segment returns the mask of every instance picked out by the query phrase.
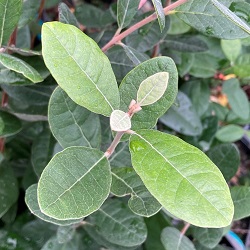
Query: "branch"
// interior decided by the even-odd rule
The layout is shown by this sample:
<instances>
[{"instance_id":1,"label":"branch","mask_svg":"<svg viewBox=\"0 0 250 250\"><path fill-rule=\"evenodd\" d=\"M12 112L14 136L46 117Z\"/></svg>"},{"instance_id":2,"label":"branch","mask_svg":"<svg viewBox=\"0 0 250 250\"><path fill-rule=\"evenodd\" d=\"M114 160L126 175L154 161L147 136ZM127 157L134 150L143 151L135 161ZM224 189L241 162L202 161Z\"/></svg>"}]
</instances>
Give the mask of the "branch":
<instances>
[{"instance_id":1,"label":"branch","mask_svg":"<svg viewBox=\"0 0 250 250\"><path fill-rule=\"evenodd\" d=\"M127 36L133 32L137 30L147 24L157 19L157 17L156 13L153 13L153 14L147 17L141 21L132 26L128 29L118 35L113 37L102 49L103 52L107 51L107 50L118 42L119 42ZM179 1L175 2L168 6L164 8L164 14L167 15L168 15L169 11L173 10L174 9L188 1L189 0L177 0Z\"/></svg>"}]
</instances>

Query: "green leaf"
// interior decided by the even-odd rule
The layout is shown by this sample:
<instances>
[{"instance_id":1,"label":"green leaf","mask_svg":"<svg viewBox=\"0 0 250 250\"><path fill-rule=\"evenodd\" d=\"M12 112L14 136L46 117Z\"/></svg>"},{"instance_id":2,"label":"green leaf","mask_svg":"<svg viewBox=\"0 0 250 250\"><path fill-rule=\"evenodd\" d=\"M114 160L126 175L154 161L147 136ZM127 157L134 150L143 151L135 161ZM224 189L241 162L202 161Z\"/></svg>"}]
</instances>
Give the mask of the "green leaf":
<instances>
[{"instance_id":1,"label":"green leaf","mask_svg":"<svg viewBox=\"0 0 250 250\"><path fill-rule=\"evenodd\" d=\"M158 202L148 191L144 185L140 178L132 168L124 167L120 168L116 168L112 169L112 179L111 192L117 196L122 197L126 195L132 195L128 202L130 209L136 214L142 216L149 217L153 215L158 212L161 208L161 206Z\"/></svg>"},{"instance_id":2,"label":"green leaf","mask_svg":"<svg viewBox=\"0 0 250 250\"><path fill-rule=\"evenodd\" d=\"M54 224L64 226L78 223L82 220L57 220L42 213L38 203L37 196L37 184L33 184L33 185L29 187L26 191L25 196L25 201L31 213L32 213L39 218L44 221L49 222Z\"/></svg>"},{"instance_id":3,"label":"green leaf","mask_svg":"<svg viewBox=\"0 0 250 250\"><path fill-rule=\"evenodd\" d=\"M244 129L241 127L237 125L231 124L233 125L227 125L219 129L216 134L216 138L221 141L224 142L234 142L240 139L241 139L244 134Z\"/></svg>"},{"instance_id":4,"label":"green leaf","mask_svg":"<svg viewBox=\"0 0 250 250\"><path fill-rule=\"evenodd\" d=\"M131 120L128 114L120 110L115 110L111 113L110 120L110 126L113 131L126 131L130 129L131 127Z\"/></svg>"},{"instance_id":5,"label":"green leaf","mask_svg":"<svg viewBox=\"0 0 250 250\"><path fill-rule=\"evenodd\" d=\"M84 34L82 31L75 27L70 25L57 22L51 22L43 25L42 32L42 43L43 47L42 51L45 63L60 86L69 96L72 100L81 106L85 107L91 111L97 113L102 114L109 117L113 110L119 108L119 96L118 89L115 77L108 59L93 40ZM71 46L73 42L76 46Z\"/></svg>"},{"instance_id":6,"label":"green leaf","mask_svg":"<svg viewBox=\"0 0 250 250\"><path fill-rule=\"evenodd\" d=\"M141 1L137 0L118 0L117 5L117 19L119 28L122 29L126 27L130 24L134 17L137 12L139 3Z\"/></svg>"},{"instance_id":7,"label":"green leaf","mask_svg":"<svg viewBox=\"0 0 250 250\"><path fill-rule=\"evenodd\" d=\"M70 99L66 93L58 86L54 91L52 95L49 103L48 118L51 130L53 134L58 141L64 148L72 146L84 146L92 148L96 148L100 146L101 136L101 128L99 116L78 105Z\"/></svg>"},{"instance_id":8,"label":"green leaf","mask_svg":"<svg viewBox=\"0 0 250 250\"><path fill-rule=\"evenodd\" d=\"M141 178L148 190L162 205L167 210L172 214L194 225L202 227L222 227L230 224L233 216L233 206L228 187L221 173L218 169L203 152L174 136L157 131L151 130L140 130L130 136L130 150L132 158L132 163L135 170Z\"/></svg>"},{"instance_id":9,"label":"green leaf","mask_svg":"<svg viewBox=\"0 0 250 250\"><path fill-rule=\"evenodd\" d=\"M2 45L6 45L12 32L13 32L18 22L21 13L23 1L21 0L2 0L0 6L0 47L2 47Z\"/></svg>"},{"instance_id":10,"label":"green leaf","mask_svg":"<svg viewBox=\"0 0 250 250\"><path fill-rule=\"evenodd\" d=\"M159 24L161 30L162 32L165 26L165 16L164 11L161 0L152 0L157 16Z\"/></svg>"},{"instance_id":11,"label":"green leaf","mask_svg":"<svg viewBox=\"0 0 250 250\"><path fill-rule=\"evenodd\" d=\"M183 34L187 32L192 28L184 22L173 13L174 14L169 15L170 19L170 26L168 32L167 30L167 34L172 35L176 35Z\"/></svg>"},{"instance_id":12,"label":"green leaf","mask_svg":"<svg viewBox=\"0 0 250 250\"><path fill-rule=\"evenodd\" d=\"M167 88L169 79L169 73L167 72L159 72L146 78L140 85L137 94L137 103L141 106L145 106L150 105L158 101L164 94Z\"/></svg>"},{"instance_id":13,"label":"green leaf","mask_svg":"<svg viewBox=\"0 0 250 250\"><path fill-rule=\"evenodd\" d=\"M31 156L31 160L33 168L37 176L40 177L41 174L53 155L54 147L56 142L49 128L45 128L42 132L42 133L37 136L34 140L32 145Z\"/></svg>"},{"instance_id":14,"label":"green leaf","mask_svg":"<svg viewBox=\"0 0 250 250\"><path fill-rule=\"evenodd\" d=\"M233 1L229 8L232 12L233 12L244 21L249 24L250 24L250 4L249 0L245 1Z\"/></svg>"},{"instance_id":15,"label":"green leaf","mask_svg":"<svg viewBox=\"0 0 250 250\"><path fill-rule=\"evenodd\" d=\"M234 69L234 73L239 77L243 78L248 77L250 76L250 53L246 53L248 54L243 54L238 57L235 62L235 64L233 68Z\"/></svg>"},{"instance_id":16,"label":"green leaf","mask_svg":"<svg viewBox=\"0 0 250 250\"><path fill-rule=\"evenodd\" d=\"M171 227L167 227L165 228L164 228L161 234L161 241L163 244L165 248L165 250L177 250L181 249L190 250L195 250L195 248L191 240L186 236L180 233L176 228Z\"/></svg>"},{"instance_id":17,"label":"green leaf","mask_svg":"<svg viewBox=\"0 0 250 250\"><path fill-rule=\"evenodd\" d=\"M61 23L74 25L75 26L79 28L79 26L78 22L76 18L72 13L69 8L65 3L60 3L58 7L59 15L59 20Z\"/></svg>"},{"instance_id":18,"label":"green leaf","mask_svg":"<svg viewBox=\"0 0 250 250\"><path fill-rule=\"evenodd\" d=\"M66 243L70 241L71 241L75 234L76 228L75 226L59 226L57 230L57 241L61 244Z\"/></svg>"},{"instance_id":19,"label":"green leaf","mask_svg":"<svg viewBox=\"0 0 250 250\"><path fill-rule=\"evenodd\" d=\"M222 144L212 148L208 151L206 152L208 156L218 167L222 173L226 181L229 181L236 173L238 169L240 162L240 156L238 148L233 144Z\"/></svg>"},{"instance_id":20,"label":"green leaf","mask_svg":"<svg viewBox=\"0 0 250 250\"><path fill-rule=\"evenodd\" d=\"M3 164L0 167L0 185L1 189L0 196L1 203L0 204L0 218L6 213L17 200L18 198L18 192L19 192L17 180L10 166L9 165L5 166L4 167Z\"/></svg>"},{"instance_id":21,"label":"green leaf","mask_svg":"<svg viewBox=\"0 0 250 250\"><path fill-rule=\"evenodd\" d=\"M131 212L129 208L120 201L115 199L107 200L101 208L93 214L87 218L88 222L98 227L98 233L105 239L114 244L121 246L127 247L131 247L136 246L141 244L145 241L147 234L147 229L142 217L138 216Z\"/></svg>"},{"instance_id":22,"label":"green leaf","mask_svg":"<svg viewBox=\"0 0 250 250\"><path fill-rule=\"evenodd\" d=\"M236 186L231 188L231 194L235 208L234 216L234 220L239 220L243 218L248 217L250 214L250 201L249 203L250 195L250 187L244 186Z\"/></svg>"},{"instance_id":23,"label":"green leaf","mask_svg":"<svg viewBox=\"0 0 250 250\"><path fill-rule=\"evenodd\" d=\"M0 56L0 63L6 67L7 68L16 72L20 73L34 83L37 83L43 81L43 79L41 75L39 74L37 70L36 70L31 66L22 60L13 56L6 54L1 53Z\"/></svg>"},{"instance_id":24,"label":"green leaf","mask_svg":"<svg viewBox=\"0 0 250 250\"><path fill-rule=\"evenodd\" d=\"M160 121L165 125L173 129L174 130L186 135L192 135L190 136L200 135L202 131L202 125L200 119L197 114L190 100L185 94L180 91L179 90L176 101L177 103L176 105L172 105L170 109L160 118Z\"/></svg>"},{"instance_id":25,"label":"green leaf","mask_svg":"<svg viewBox=\"0 0 250 250\"><path fill-rule=\"evenodd\" d=\"M230 62L234 62L240 54L241 52L242 47L241 44L241 40L237 39L235 40L221 40L221 46L224 53Z\"/></svg>"},{"instance_id":26,"label":"green leaf","mask_svg":"<svg viewBox=\"0 0 250 250\"><path fill-rule=\"evenodd\" d=\"M167 89L161 99L152 105L146 106L139 112L134 115L132 121L132 129L136 130L140 128L151 128L155 126L157 119L165 113L167 109L171 106L175 99L177 93L178 77L177 70L175 65L172 59L167 57L156 57L158 58L151 59L143 63L136 67L126 75L119 87L121 99L121 105L120 109L126 112L130 103L132 99L136 99L137 92L141 83L150 76L160 72L169 72L169 80L168 84Z\"/></svg>"},{"instance_id":27,"label":"green leaf","mask_svg":"<svg viewBox=\"0 0 250 250\"><path fill-rule=\"evenodd\" d=\"M111 167L118 167L131 166L132 168L131 158L128 146L128 142L120 142L116 148L114 153L113 153L109 159ZM112 141L109 143L110 144Z\"/></svg>"},{"instance_id":28,"label":"green leaf","mask_svg":"<svg viewBox=\"0 0 250 250\"><path fill-rule=\"evenodd\" d=\"M111 173L109 163L104 155L101 151L84 147L70 147L55 155L44 170L38 184L38 201L41 211L45 214L53 218L61 220L77 219L82 218L96 211L103 203L109 194L111 182Z\"/></svg>"},{"instance_id":29,"label":"green leaf","mask_svg":"<svg viewBox=\"0 0 250 250\"><path fill-rule=\"evenodd\" d=\"M241 89L240 84L238 79L234 78L224 82L223 85L222 91L226 94L230 105L234 113L238 116L243 119L247 119L249 115L249 105L248 98L245 92Z\"/></svg>"},{"instance_id":30,"label":"green leaf","mask_svg":"<svg viewBox=\"0 0 250 250\"><path fill-rule=\"evenodd\" d=\"M200 244L207 248L212 249L218 245L221 240L223 236L224 232L223 228L203 228L195 227L193 231L194 237Z\"/></svg>"},{"instance_id":31,"label":"green leaf","mask_svg":"<svg viewBox=\"0 0 250 250\"><path fill-rule=\"evenodd\" d=\"M0 135L1 137L5 137L13 135L21 131L22 127L21 121L15 116L7 112L3 111L0 110Z\"/></svg>"},{"instance_id":32,"label":"green leaf","mask_svg":"<svg viewBox=\"0 0 250 250\"><path fill-rule=\"evenodd\" d=\"M228 8L232 1L223 1L223 4L215 0L191 0L175 9L177 16L185 22L204 34L212 36L223 39L237 39L246 37L250 34L250 30L249 26L231 11Z\"/></svg>"}]
</instances>

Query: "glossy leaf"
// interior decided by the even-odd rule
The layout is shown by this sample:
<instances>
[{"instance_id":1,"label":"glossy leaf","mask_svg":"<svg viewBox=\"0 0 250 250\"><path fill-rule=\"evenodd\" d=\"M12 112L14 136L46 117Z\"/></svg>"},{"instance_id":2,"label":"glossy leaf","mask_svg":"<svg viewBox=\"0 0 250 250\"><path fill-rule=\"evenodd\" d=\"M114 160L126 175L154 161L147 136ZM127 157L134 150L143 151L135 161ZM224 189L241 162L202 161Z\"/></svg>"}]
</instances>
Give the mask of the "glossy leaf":
<instances>
[{"instance_id":1,"label":"glossy leaf","mask_svg":"<svg viewBox=\"0 0 250 250\"><path fill-rule=\"evenodd\" d=\"M117 5L117 19L119 28L122 29L126 27L130 24L134 17L137 12L138 7L139 3L140 0L118 0Z\"/></svg>"},{"instance_id":2,"label":"glossy leaf","mask_svg":"<svg viewBox=\"0 0 250 250\"><path fill-rule=\"evenodd\" d=\"M130 129L131 127L131 120L128 114L120 110L115 110L111 113L110 120L110 126L113 131L125 131Z\"/></svg>"},{"instance_id":3,"label":"glossy leaf","mask_svg":"<svg viewBox=\"0 0 250 250\"><path fill-rule=\"evenodd\" d=\"M42 43L43 47L42 51L45 63L60 86L69 96L72 100L81 106L85 107L93 112L109 116L113 110L119 108L119 97L117 84L110 63L107 58L94 41L83 33L77 28L73 26L56 22L51 22L43 25L42 32ZM74 42L75 46L71 46Z\"/></svg>"},{"instance_id":4,"label":"glossy leaf","mask_svg":"<svg viewBox=\"0 0 250 250\"><path fill-rule=\"evenodd\" d=\"M234 142L242 138L244 134L244 129L241 127L237 125L231 124L232 125L227 125L219 129L216 134L216 138L221 141L224 142Z\"/></svg>"},{"instance_id":5,"label":"glossy leaf","mask_svg":"<svg viewBox=\"0 0 250 250\"><path fill-rule=\"evenodd\" d=\"M135 114L132 119L132 129L135 130L141 128L152 128L156 123L158 118L165 113L167 109L171 106L175 99L177 92L178 78L177 71L176 67L174 63L171 58L165 57L156 57L158 58L151 59L143 63L136 67L126 75L119 87L121 99L121 105L120 109L126 112L130 103L132 99L136 100L136 94L142 81L155 74L161 72L169 72L169 80L167 89L162 97L155 103L151 105L143 107L141 111Z\"/></svg>"},{"instance_id":6,"label":"glossy leaf","mask_svg":"<svg viewBox=\"0 0 250 250\"><path fill-rule=\"evenodd\" d=\"M235 186L231 188L231 194L233 201L235 207L234 220L239 220L243 218L248 217L250 214L250 205L249 201L250 197L250 187L246 186Z\"/></svg>"},{"instance_id":7,"label":"glossy leaf","mask_svg":"<svg viewBox=\"0 0 250 250\"><path fill-rule=\"evenodd\" d=\"M75 26L79 28L79 25L77 20L75 16L71 12L69 8L66 4L62 2L63 3L60 3L58 7L59 15L59 20L61 23L70 24Z\"/></svg>"},{"instance_id":8,"label":"glossy leaf","mask_svg":"<svg viewBox=\"0 0 250 250\"><path fill-rule=\"evenodd\" d=\"M23 1L21 0L2 0L0 6L0 47L2 47L2 45L7 45L7 43L11 34L14 30L18 22L21 13Z\"/></svg>"},{"instance_id":9,"label":"glossy leaf","mask_svg":"<svg viewBox=\"0 0 250 250\"><path fill-rule=\"evenodd\" d=\"M60 88L60 87L56 88L51 96L49 104L48 117L51 130L53 134L58 141L64 148L72 146L84 146L92 148L97 148L100 146L101 136L101 128L99 116L78 105L70 99L66 93Z\"/></svg>"},{"instance_id":10,"label":"glossy leaf","mask_svg":"<svg viewBox=\"0 0 250 250\"><path fill-rule=\"evenodd\" d=\"M248 77L250 76L250 53L246 53L241 55L236 59L235 64L233 68L234 69L234 73L239 77L243 78Z\"/></svg>"},{"instance_id":11,"label":"glossy leaf","mask_svg":"<svg viewBox=\"0 0 250 250\"><path fill-rule=\"evenodd\" d=\"M237 39L235 40L221 40L221 46L224 53L230 62L234 62L240 54L241 52L242 47L241 44L241 40Z\"/></svg>"},{"instance_id":12,"label":"glossy leaf","mask_svg":"<svg viewBox=\"0 0 250 250\"><path fill-rule=\"evenodd\" d=\"M153 215L158 212L161 208L161 206L158 202L148 191L144 185L140 178L132 168L122 167L124 168L114 168L112 171L112 179L111 192L117 196L122 197L126 195L132 195L128 202L130 209L136 214L142 216L149 217Z\"/></svg>"},{"instance_id":13,"label":"glossy leaf","mask_svg":"<svg viewBox=\"0 0 250 250\"><path fill-rule=\"evenodd\" d=\"M140 85L137 94L137 103L141 106L145 106L150 105L158 101L164 94L167 88L169 79L169 73L167 72L159 72L145 79Z\"/></svg>"},{"instance_id":14,"label":"glossy leaf","mask_svg":"<svg viewBox=\"0 0 250 250\"><path fill-rule=\"evenodd\" d=\"M57 220L42 213L38 203L37 194L37 184L33 184L33 185L29 187L26 191L25 196L25 201L31 213L32 213L39 218L44 221L49 222L54 224L64 226L78 223L82 220Z\"/></svg>"},{"instance_id":15,"label":"glossy leaf","mask_svg":"<svg viewBox=\"0 0 250 250\"><path fill-rule=\"evenodd\" d=\"M172 105L170 109L160 118L160 121L165 125L173 129L174 130L186 135L190 135L194 136L196 135L200 135L202 131L202 125L200 120L190 100L185 94L180 91L179 90L176 101L177 105Z\"/></svg>"},{"instance_id":16,"label":"glossy leaf","mask_svg":"<svg viewBox=\"0 0 250 250\"><path fill-rule=\"evenodd\" d=\"M161 234L161 241L163 244L165 248L165 250L177 250L181 249L190 250L195 250L195 248L191 240L186 236L181 234L176 228L171 227L167 227L165 228L164 228Z\"/></svg>"},{"instance_id":17,"label":"glossy leaf","mask_svg":"<svg viewBox=\"0 0 250 250\"><path fill-rule=\"evenodd\" d=\"M223 83L223 87L222 91L227 95L228 101L234 113L238 116L243 119L247 119L249 115L249 105L248 98L246 94L241 88L238 79L234 78L229 80L228 80Z\"/></svg>"},{"instance_id":18,"label":"glossy leaf","mask_svg":"<svg viewBox=\"0 0 250 250\"><path fill-rule=\"evenodd\" d=\"M21 131L22 127L21 121L15 116L7 112L3 111L0 110L0 135L1 137L5 137L13 135Z\"/></svg>"},{"instance_id":19,"label":"glossy leaf","mask_svg":"<svg viewBox=\"0 0 250 250\"><path fill-rule=\"evenodd\" d=\"M234 144L222 144L212 148L208 151L206 152L209 158L215 163L222 173L226 181L229 181L236 173L240 164L240 156L239 152L237 148Z\"/></svg>"},{"instance_id":20,"label":"glossy leaf","mask_svg":"<svg viewBox=\"0 0 250 250\"><path fill-rule=\"evenodd\" d=\"M37 83L43 81L43 79L41 75L39 74L37 70L36 70L31 66L22 60L10 55L1 53L3 54L0 54L0 63L5 66L5 67L18 73L20 73L34 83Z\"/></svg>"},{"instance_id":21,"label":"glossy leaf","mask_svg":"<svg viewBox=\"0 0 250 250\"><path fill-rule=\"evenodd\" d=\"M221 173L218 169L203 152L174 136L157 131L151 130L141 130L130 136L130 150L132 158L132 163L135 170L141 178L147 188L151 193L162 205L167 210L172 214L192 224L202 227L222 227L230 224L233 216L233 206L228 187ZM153 158L155 163L151 163Z\"/></svg>"},{"instance_id":22,"label":"glossy leaf","mask_svg":"<svg viewBox=\"0 0 250 250\"><path fill-rule=\"evenodd\" d=\"M92 215L88 217L87 221L99 228L98 232L100 235L110 242L117 245L127 247L131 247L136 246L141 244L145 241L147 233L147 229L142 217L138 216L133 213L120 201L115 199L111 200L107 200L101 208Z\"/></svg>"},{"instance_id":23,"label":"glossy leaf","mask_svg":"<svg viewBox=\"0 0 250 250\"><path fill-rule=\"evenodd\" d=\"M161 31L164 29L165 25L165 16L164 11L161 0L152 0L157 16L159 24Z\"/></svg>"},{"instance_id":24,"label":"glossy leaf","mask_svg":"<svg viewBox=\"0 0 250 250\"><path fill-rule=\"evenodd\" d=\"M18 185L17 180L10 166L4 166L3 163L0 167L0 185L1 189L0 196L1 203L0 204L0 218L4 215L17 200L18 198Z\"/></svg>"},{"instance_id":25,"label":"glossy leaf","mask_svg":"<svg viewBox=\"0 0 250 250\"><path fill-rule=\"evenodd\" d=\"M44 170L38 184L38 201L41 211L45 214L53 218L61 220L77 219L82 218L96 211L103 203L109 194L111 182L111 175L109 163L104 155L101 151L84 147L70 147L55 155Z\"/></svg>"},{"instance_id":26,"label":"glossy leaf","mask_svg":"<svg viewBox=\"0 0 250 250\"><path fill-rule=\"evenodd\" d=\"M177 16L185 22L204 34L212 36L223 39L234 39L243 38L248 36L250 32L249 26L231 11L228 8L232 1L224 1L223 4L215 0L191 0L175 9Z\"/></svg>"}]
</instances>

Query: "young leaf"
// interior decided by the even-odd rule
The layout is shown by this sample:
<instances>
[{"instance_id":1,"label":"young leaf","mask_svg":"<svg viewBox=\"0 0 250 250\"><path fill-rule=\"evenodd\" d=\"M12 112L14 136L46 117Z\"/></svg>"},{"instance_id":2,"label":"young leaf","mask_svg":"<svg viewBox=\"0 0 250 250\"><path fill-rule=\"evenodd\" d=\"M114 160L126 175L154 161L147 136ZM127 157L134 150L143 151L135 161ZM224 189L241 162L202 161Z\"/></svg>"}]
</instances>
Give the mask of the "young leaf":
<instances>
[{"instance_id":1,"label":"young leaf","mask_svg":"<svg viewBox=\"0 0 250 250\"><path fill-rule=\"evenodd\" d=\"M58 225L64 226L73 224L78 223L82 220L81 219L75 220L57 220L42 213L39 206L37 198L37 184L33 184L26 190L25 197L25 201L31 213L32 213L39 218L44 221L52 223Z\"/></svg>"},{"instance_id":2,"label":"young leaf","mask_svg":"<svg viewBox=\"0 0 250 250\"><path fill-rule=\"evenodd\" d=\"M161 30L162 32L165 26L165 16L164 11L161 0L152 0L157 16L159 24Z\"/></svg>"},{"instance_id":3,"label":"young leaf","mask_svg":"<svg viewBox=\"0 0 250 250\"><path fill-rule=\"evenodd\" d=\"M172 59L167 57L157 57L142 63L127 74L123 80L119 87L121 99L121 105L120 109L126 112L130 103L132 99L136 99L137 92L141 83L146 79L151 76L157 73L164 72L169 72L169 79L167 89L159 101L151 105L146 106L139 112L134 115L132 121L132 129L135 130L142 128L151 128L155 126L157 119L165 113L167 109L171 106L174 101L177 94L178 78L177 70L175 65Z\"/></svg>"},{"instance_id":4,"label":"young leaf","mask_svg":"<svg viewBox=\"0 0 250 250\"><path fill-rule=\"evenodd\" d=\"M221 141L224 142L234 142L242 138L244 134L244 129L241 127L237 125L231 124L232 125L227 125L219 129L216 134L216 138Z\"/></svg>"},{"instance_id":5,"label":"young leaf","mask_svg":"<svg viewBox=\"0 0 250 250\"><path fill-rule=\"evenodd\" d=\"M125 131L130 129L131 127L131 120L128 114L120 110L115 110L111 113L110 120L110 126L113 131Z\"/></svg>"},{"instance_id":6,"label":"young leaf","mask_svg":"<svg viewBox=\"0 0 250 250\"><path fill-rule=\"evenodd\" d=\"M85 107L91 111L109 117L113 110L119 108L119 96L118 89L115 77L108 59L95 42L74 26L57 22L51 22L43 25L42 30L42 51L45 63L60 86L68 95L72 100L81 106Z\"/></svg>"},{"instance_id":7,"label":"young leaf","mask_svg":"<svg viewBox=\"0 0 250 250\"><path fill-rule=\"evenodd\" d=\"M177 250L181 249L190 250L195 250L195 248L191 240L186 236L181 234L176 228L171 227L167 227L165 228L164 228L161 234L161 241L163 244L165 248L165 250Z\"/></svg>"},{"instance_id":8,"label":"young leaf","mask_svg":"<svg viewBox=\"0 0 250 250\"><path fill-rule=\"evenodd\" d=\"M19 18L21 14L23 1L21 0L1 0L0 9L0 47L2 47L2 45L7 45L7 43L11 34L14 30L18 22Z\"/></svg>"},{"instance_id":9,"label":"young leaf","mask_svg":"<svg viewBox=\"0 0 250 250\"><path fill-rule=\"evenodd\" d=\"M58 7L59 15L59 20L61 23L70 24L75 26L79 28L79 25L77 20L75 16L71 12L68 6L64 3L60 3Z\"/></svg>"},{"instance_id":10,"label":"young leaf","mask_svg":"<svg viewBox=\"0 0 250 250\"><path fill-rule=\"evenodd\" d=\"M122 197L126 195L132 195L128 202L130 209L136 214L142 216L149 217L153 215L158 212L161 208L161 206L158 202L148 191L144 185L140 178L132 168L124 167L120 168L114 168L112 171L112 179L111 192L117 196Z\"/></svg>"},{"instance_id":11,"label":"young leaf","mask_svg":"<svg viewBox=\"0 0 250 250\"><path fill-rule=\"evenodd\" d=\"M175 9L177 16L185 22L201 32L208 35L223 39L236 39L243 38L248 36L250 32L250 27L231 11L228 8L231 2L232 1L224 1L223 4L220 3L216 0L189 0L189 1Z\"/></svg>"},{"instance_id":12,"label":"young leaf","mask_svg":"<svg viewBox=\"0 0 250 250\"><path fill-rule=\"evenodd\" d=\"M133 247L141 244L145 241L147 233L147 229L142 217L136 215L130 211L128 207L124 206L124 204L118 200L114 199L112 200L107 200L101 208L92 215L88 217L87 221L94 225L98 228L98 233L107 240L112 243L120 246L129 247Z\"/></svg>"},{"instance_id":13,"label":"young leaf","mask_svg":"<svg viewBox=\"0 0 250 250\"><path fill-rule=\"evenodd\" d=\"M141 106L145 106L150 105L158 101L164 94L167 88L169 79L169 73L167 72L159 72L146 78L140 85L137 94L137 103Z\"/></svg>"},{"instance_id":14,"label":"young leaf","mask_svg":"<svg viewBox=\"0 0 250 250\"><path fill-rule=\"evenodd\" d=\"M84 146L92 148L97 148L100 146L101 138L101 128L100 121L98 115L93 113L86 109L78 105L70 99L66 93L59 87L57 87L52 94L50 99L48 113L48 118L51 130L53 134L58 141L64 148L72 146Z\"/></svg>"},{"instance_id":15,"label":"young leaf","mask_svg":"<svg viewBox=\"0 0 250 250\"><path fill-rule=\"evenodd\" d=\"M172 214L192 224L202 227L222 227L230 224L233 216L233 204L230 195L229 189L222 174L203 152L174 136L157 131L151 130L140 130L130 136L130 150L132 158L132 163L136 171L149 191L162 205L166 209ZM154 159L155 164L151 161Z\"/></svg>"},{"instance_id":16,"label":"young leaf","mask_svg":"<svg viewBox=\"0 0 250 250\"><path fill-rule=\"evenodd\" d=\"M122 29L128 26L133 19L138 9L139 1L140 0L118 0L117 5L117 19L119 28Z\"/></svg>"},{"instance_id":17,"label":"young leaf","mask_svg":"<svg viewBox=\"0 0 250 250\"><path fill-rule=\"evenodd\" d=\"M221 40L221 46L224 53L228 59L231 63L235 62L235 61L240 54L242 49L241 40L239 39L235 39L237 40Z\"/></svg>"},{"instance_id":18,"label":"young leaf","mask_svg":"<svg viewBox=\"0 0 250 250\"><path fill-rule=\"evenodd\" d=\"M39 75L38 71L28 64L22 60L13 56L7 54L1 53L0 56L0 63L6 67L7 68L16 72L20 73L25 77L34 83L36 83L40 82L44 80L40 74Z\"/></svg>"},{"instance_id":19,"label":"young leaf","mask_svg":"<svg viewBox=\"0 0 250 250\"><path fill-rule=\"evenodd\" d=\"M79 219L88 215L99 209L109 194L111 182L111 173L109 163L104 155L101 151L84 147L70 147L55 155L44 170L38 184L38 202L42 213L59 220Z\"/></svg>"}]
</instances>

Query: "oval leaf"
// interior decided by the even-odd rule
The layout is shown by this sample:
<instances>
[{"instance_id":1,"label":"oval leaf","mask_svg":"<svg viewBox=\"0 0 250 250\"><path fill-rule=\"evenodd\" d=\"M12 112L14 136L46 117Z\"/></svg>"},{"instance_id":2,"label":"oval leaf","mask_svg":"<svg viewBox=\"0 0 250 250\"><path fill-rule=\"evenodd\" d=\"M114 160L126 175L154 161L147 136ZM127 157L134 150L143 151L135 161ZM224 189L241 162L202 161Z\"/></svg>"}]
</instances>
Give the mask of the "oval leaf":
<instances>
[{"instance_id":1,"label":"oval leaf","mask_svg":"<svg viewBox=\"0 0 250 250\"><path fill-rule=\"evenodd\" d=\"M241 127L237 125L231 124L232 125L227 125L219 129L216 134L216 138L221 141L224 142L233 142L238 140L242 138L244 134L244 129Z\"/></svg>"},{"instance_id":2,"label":"oval leaf","mask_svg":"<svg viewBox=\"0 0 250 250\"><path fill-rule=\"evenodd\" d=\"M165 92L167 88L169 77L169 73L167 72L159 72L145 79L140 85L137 94L137 101L140 106L146 106L152 104L156 102L162 97Z\"/></svg>"},{"instance_id":3,"label":"oval leaf","mask_svg":"<svg viewBox=\"0 0 250 250\"><path fill-rule=\"evenodd\" d=\"M101 151L84 147L70 147L55 155L44 170L38 184L38 202L42 213L59 220L79 219L84 217L99 209L109 194L111 182L111 175L109 163L104 155Z\"/></svg>"},{"instance_id":4,"label":"oval leaf","mask_svg":"<svg viewBox=\"0 0 250 250\"><path fill-rule=\"evenodd\" d=\"M110 118L110 126L112 130L117 131L125 131L130 129L131 127L131 120L128 114L120 110L114 110L111 115Z\"/></svg>"},{"instance_id":5,"label":"oval leaf","mask_svg":"<svg viewBox=\"0 0 250 250\"><path fill-rule=\"evenodd\" d=\"M171 135L152 130L141 130L130 136L130 150L132 157L132 163L136 171L141 178L145 185L155 198L172 214L192 224L202 227L221 227L229 225L232 220L234 210L228 186L219 170L205 154L198 149L176 137Z\"/></svg>"},{"instance_id":6,"label":"oval leaf","mask_svg":"<svg viewBox=\"0 0 250 250\"><path fill-rule=\"evenodd\" d=\"M39 206L37 198L37 184L33 184L33 185L29 187L26 191L25 196L25 201L29 209L34 215L43 220L54 224L64 226L78 223L82 220L57 220L42 213Z\"/></svg>"},{"instance_id":7,"label":"oval leaf","mask_svg":"<svg viewBox=\"0 0 250 250\"><path fill-rule=\"evenodd\" d=\"M59 23L60 22L50 22L43 25L42 30L42 51L45 63L60 86L69 96L72 100L81 106L85 107L91 111L109 117L113 110L119 108L119 94L116 80L109 61L105 54L100 49L97 44L80 30L72 25Z\"/></svg>"}]
</instances>

